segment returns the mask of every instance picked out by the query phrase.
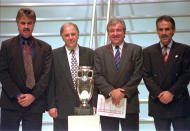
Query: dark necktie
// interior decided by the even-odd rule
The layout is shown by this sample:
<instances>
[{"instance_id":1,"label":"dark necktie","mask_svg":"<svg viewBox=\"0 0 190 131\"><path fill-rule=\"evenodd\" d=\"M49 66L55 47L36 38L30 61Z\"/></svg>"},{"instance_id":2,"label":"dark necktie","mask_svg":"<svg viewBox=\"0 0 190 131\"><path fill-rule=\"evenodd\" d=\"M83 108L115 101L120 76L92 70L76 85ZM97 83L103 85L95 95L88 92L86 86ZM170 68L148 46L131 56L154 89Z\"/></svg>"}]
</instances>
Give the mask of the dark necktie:
<instances>
[{"instance_id":1,"label":"dark necktie","mask_svg":"<svg viewBox=\"0 0 190 131\"><path fill-rule=\"evenodd\" d=\"M70 52L72 53L71 62L71 72L74 86L75 90L76 88L76 81L78 69L78 65L77 60L75 55L75 51L73 50Z\"/></svg>"},{"instance_id":2,"label":"dark necktie","mask_svg":"<svg viewBox=\"0 0 190 131\"><path fill-rule=\"evenodd\" d=\"M32 57L32 53L31 55L30 49L26 40L23 42L25 43L24 50L24 65L26 76L26 87L32 89L34 87L35 83L34 73L33 68Z\"/></svg>"},{"instance_id":3,"label":"dark necktie","mask_svg":"<svg viewBox=\"0 0 190 131\"><path fill-rule=\"evenodd\" d=\"M115 62L117 70L119 69L120 55L120 53L119 46L114 47L116 48L115 58Z\"/></svg>"},{"instance_id":4,"label":"dark necktie","mask_svg":"<svg viewBox=\"0 0 190 131\"><path fill-rule=\"evenodd\" d=\"M164 46L163 53L164 61L166 65L168 59L167 46Z\"/></svg>"}]
</instances>

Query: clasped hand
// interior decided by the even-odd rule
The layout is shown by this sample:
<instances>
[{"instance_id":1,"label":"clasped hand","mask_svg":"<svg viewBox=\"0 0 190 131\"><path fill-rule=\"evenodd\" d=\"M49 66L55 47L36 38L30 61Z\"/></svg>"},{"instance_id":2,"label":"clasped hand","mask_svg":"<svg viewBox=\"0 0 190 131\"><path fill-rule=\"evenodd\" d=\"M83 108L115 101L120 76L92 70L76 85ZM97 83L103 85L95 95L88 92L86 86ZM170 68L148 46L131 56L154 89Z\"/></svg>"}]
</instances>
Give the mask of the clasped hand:
<instances>
[{"instance_id":1,"label":"clasped hand","mask_svg":"<svg viewBox=\"0 0 190 131\"><path fill-rule=\"evenodd\" d=\"M124 91L125 91L125 90L121 88L117 88L117 89L112 90L110 94L112 98L112 103L117 106L118 105L119 105L121 99L124 98L125 95L121 92Z\"/></svg>"},{"instance_id":2,"label":"clasped hand","mask_svg":"<svg viewBox=\"0 0 190 131\"><path fill-rule=\"evenodd\" d=\"M34 102L35 98L32 94L22 94L18 96L17 99L18 103L23 107L27 107L28 106L32 103Z\"/></svg>"},{"instance_id":3,"label":"clasped hand","mask_svg":"<svg viewBox=\"0 0 190 131\"><path fill-rule=\"evenodd\" d=\"M174 95L170 92L168 91L165 91L161 92L158 96L158 97L161 103L162 102L163 104L167 104L170 103L173 99Z\"/></svg>"}]
</instances>

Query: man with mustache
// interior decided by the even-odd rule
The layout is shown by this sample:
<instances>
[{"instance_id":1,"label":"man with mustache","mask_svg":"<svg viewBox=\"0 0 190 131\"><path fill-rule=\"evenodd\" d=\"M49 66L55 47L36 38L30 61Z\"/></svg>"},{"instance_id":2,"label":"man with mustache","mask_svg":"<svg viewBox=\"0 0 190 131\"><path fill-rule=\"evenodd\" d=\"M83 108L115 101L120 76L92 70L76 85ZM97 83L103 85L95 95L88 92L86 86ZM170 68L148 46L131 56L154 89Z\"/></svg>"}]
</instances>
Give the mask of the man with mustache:
<instances>
[{"instance_id":1,"label":"man with mustache","mask_svg":"<svg viewBox=\"0 0 190 131\"><path fill-rule=\"evenodd\" d=\"M160 39L159 43L152 45L148 47L143 50L143 62L144 60L143 69L143 78L146 86L149 92L149 116L153 116L154 120L155 127L157 131L171 130L171 123L173 126L174 130L190 130L189 122L190 110L190 99L187 87L190 80L190 46L176 42L172 38L176 30L175 23L174 19L172 17L164 15L159 17L156 21L157 33Z\"/></svg>"},{"instance_id":2,"label":"man with mustache","mask_svg":"<svg viewBox=\"0 0 190 131\"><path fill-rule=\"evenodd\" d=\"M95 87L99 89L101 93L106 97L104 98L112 97L112 103L117 106L122 98L127 98L126 116L124 119L111 117L101 116L101 126L103 131L111 131L115 130L119 131L119 122L121 125L122 130L128 130L139 131L139 106L138 91L137 87L140 82L142 78L142 74L141 70L143 61L142 58L142 50L140 46L133 44L125 42L124 40L126 32L126 28L124 20L115 18L114 18L109 21L107 26L107 30L110 41L111 40L110 44L106 45L95 50Z\"/></svg>"},{"instance_id":3,"label":"man with mustache","mask_svg":"<svg viewBox=\"0 0 190 131\"><path fill-rule=\"evenodd\" d=\"M40 131L42 126L42 115L46 108L46 97L45 93L48 86L49 77L49 73L51 68L52 60L52 51L51 46L44 42L40 40L33 37L32 34L36 20L36 16L34 11L28 8L21 8L17 14L16 20L18 28L19 35L9 39L2 42L1 46L0 55L0 81L2 84L2 89L0 102L1 110L1 124L0 131L8 131L12 130L17 131L19 130L20 122L22 122L22 130L25 131L31 130L34 131Z\"/></svg>"}]
</instances>

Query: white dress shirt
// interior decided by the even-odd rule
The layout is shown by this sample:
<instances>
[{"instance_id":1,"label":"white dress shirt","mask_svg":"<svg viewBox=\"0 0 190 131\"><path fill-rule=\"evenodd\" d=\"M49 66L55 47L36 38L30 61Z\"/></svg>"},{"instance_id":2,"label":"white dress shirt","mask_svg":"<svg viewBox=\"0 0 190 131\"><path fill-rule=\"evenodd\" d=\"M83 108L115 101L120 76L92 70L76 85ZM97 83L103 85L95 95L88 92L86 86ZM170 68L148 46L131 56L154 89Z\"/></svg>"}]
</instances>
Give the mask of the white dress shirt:
<instances>
[{"instance_id":1,"label":"white dress shirt","mask_svg":"<svg viewBox=\"0 0 190 131\"><path fill-rule=\"evenodd\" d=\"M173 43L173 40L171 40L171 41L167 46L167 54L169 54L171 48ZM163 45L160 41L160 43L162 51L162 55L164 51L164 43Z\"/></svg>"},{"instance_id":2,"label":"white dress shirt","mask_svg":"<svg viewBox=\"0 0 190 131\"><path fill-rule=\"evenodd\" d=\"M119 46L120 54L120 58L122 54L122 50L124 43L123 41ZM112 44L112 46L114 57L117 51L117 49L115 47L117 46Z\"/></svg>"}]
</instances>

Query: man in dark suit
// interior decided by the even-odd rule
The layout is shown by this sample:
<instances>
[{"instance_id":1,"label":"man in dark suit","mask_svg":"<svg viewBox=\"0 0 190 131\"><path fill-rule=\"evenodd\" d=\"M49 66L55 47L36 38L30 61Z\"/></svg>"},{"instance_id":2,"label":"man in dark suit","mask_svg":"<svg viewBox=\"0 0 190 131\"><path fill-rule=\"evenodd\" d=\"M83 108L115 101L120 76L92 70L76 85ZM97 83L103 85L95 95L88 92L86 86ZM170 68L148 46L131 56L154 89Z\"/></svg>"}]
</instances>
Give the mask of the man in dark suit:
<instances>
[{"instance_id":1,"label":"man in dark suit","mask_svg":"<svg viewBox=\"0 0 190 131\"><path fill-rule=\"evenodd\" d=\"M48 111L50 116L54 118L54 131L57 131L68 130L68 116L70 115L74 115L74 107L76 107L80 106L80 102L76 89L75 79L74 78L72 72L73 67L72 67L73 52L76 58L76 63L77 67L80 66L93 66L93 62L94 52L93 50L85 47L82 47L77 44L79 36L79 30L76 24L70 23L66 23L61 27L60 34L65 44L63 47L53 50L53 55L54 61L53 59L52 77L49 88L48 97Z\"/></svg>"},{"instance_id":2,"label":"man in dark suit","mask_svg":"<svg viewBox=\"0 0 190 131\"><path fill-rule=\"evenodd\" d=\"M46 43L33 37L32 34L36 20L36 16L34 11L28 8L21 8L18 12L16 19L17 24L19 32L19 35L17 36L2 42L0 53L0 81L2 84L2 90L0 102L1 110L1 130L4 131L11 130L18 131L21 120L22 122L22 130L27 130L40 131L42 124L42 115L46 108L46 99L45 92L48 85L49 77L49 73L51 68L52 60L52 51L50 46Z\"/></svg>"},{"instance_id":3,"label":"man in dark suit","mask_svg":"<svg viewBox=\"0 0 190 131\"><path fill-rule=\"evenodd\" d=\"M107 30L111 43L102 47L96 49L95 52L95 80L95 87L99 89L101 93L106 97L104 98L112 97L112 104L119 105L121 98L127 98L126 118L124 119L101 116L101 126L103 131L114 130L119 130L119 122L123 130L139 130L139 106L138 91L137 87L140 82L142 78L141 68L143 63L142 58L142 50L140 46L133 44L124 42L125 35L126 31L126 27L124 21L121 19L112 18L109 22L107 26Z\"/></svg>"},{"instance_id":4,"label":"man in dark suit","mask_svg":"<svg viewBox=\"0 0 190 131\"><path fill-rule=\"evenodd\" d=\"M149 92L149 115L153 117L156 130L170 130L171 124L173 125L174 130L186 130L185 124L189 126L190 121L187 120L190 114L190 99L187 87L190 79L190 46L186 45L173 41L172 38L175 32L175 22L172 17L168 16L161 16L156 20L157 33L160 39L160 42L144 49L143 52L143 58L144 62L143 67L143 78L146 86Z\"/></svg>"}]
</instances>

